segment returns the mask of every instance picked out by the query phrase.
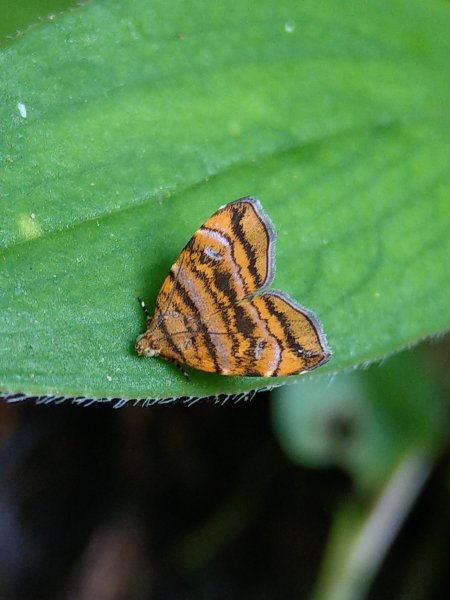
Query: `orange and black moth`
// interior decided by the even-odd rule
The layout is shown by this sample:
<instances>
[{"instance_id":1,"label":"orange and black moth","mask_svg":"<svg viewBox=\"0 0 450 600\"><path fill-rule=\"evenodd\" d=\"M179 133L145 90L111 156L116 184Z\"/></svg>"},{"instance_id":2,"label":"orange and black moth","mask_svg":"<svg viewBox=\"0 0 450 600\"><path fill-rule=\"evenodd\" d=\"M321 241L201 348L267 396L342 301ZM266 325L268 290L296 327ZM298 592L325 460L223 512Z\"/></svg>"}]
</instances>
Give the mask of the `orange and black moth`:
<instances>
[{"instance_id":1,"label":"orange and black moth","mask_svg":"<svg viewBox=\"0 0 450 600\"><path fill-rule=\"evenodd\" d=\"M312 312L302 307L282 291L265 289L273 280L275 268L275 233L272 223L256 199L245 197L223 206L204 223L184 248L166 278L157 297L153 319L147 313L147 330L136 341L136 353L146 356L158 356L199 370L227 375L268 377L294 375L314 369L328 361L331 353L319 322Z\"/></svg>"}]
</instances>

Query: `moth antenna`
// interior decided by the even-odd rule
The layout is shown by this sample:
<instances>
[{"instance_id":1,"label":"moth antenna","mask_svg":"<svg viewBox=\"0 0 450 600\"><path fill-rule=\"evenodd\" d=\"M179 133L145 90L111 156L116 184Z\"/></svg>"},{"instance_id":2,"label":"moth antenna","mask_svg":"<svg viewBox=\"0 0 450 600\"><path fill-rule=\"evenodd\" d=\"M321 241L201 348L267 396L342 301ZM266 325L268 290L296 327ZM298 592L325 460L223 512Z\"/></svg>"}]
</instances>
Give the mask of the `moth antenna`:
<instances>
[{"instance_id":1,"label":"moth antenna","mask_svg":"<svg viewBox=\"0 0 450 600\"><path fill-rule=\"evenodd\" d=\"M146 316L147 321L151 321L152 319L152 318L145 303L143 299L139 297L137 297L137 299Z\"/></svg>"}]
</instances>

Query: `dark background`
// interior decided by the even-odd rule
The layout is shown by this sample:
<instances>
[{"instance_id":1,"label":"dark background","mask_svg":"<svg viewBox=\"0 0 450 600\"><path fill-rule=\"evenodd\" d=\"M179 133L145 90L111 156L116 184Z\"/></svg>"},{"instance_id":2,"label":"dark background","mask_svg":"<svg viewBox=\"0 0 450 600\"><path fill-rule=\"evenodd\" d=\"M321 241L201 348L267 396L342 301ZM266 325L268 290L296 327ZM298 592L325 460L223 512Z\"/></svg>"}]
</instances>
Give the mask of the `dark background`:
<instances>
[{"instance_id":1,"label":"dark background","mask_svg":"<svg viewBox=\"0 0 450 600\"><path fill-rule=\"evenodd\" d=\"M193 406L175 405L113 409L110 405L75 406L66 404L44 406L28 402L14 404L0 403L0 599L5 600L40 599L245 599L310 599L315 589L337 509L346 503L368 503L351 477L339 468L310 469L293 463L282 450L273 432L269 394L261 393L249 401L219 405L204 401ZM450 550L450 456L444 443L420 495L370 588L368 598L447 599L449 587L448 558ZM422 346L424 357L449 348L445 341L436 347ZM346 440L353 435L351 428L340 428Z\"/></svg>"}]
</instances>

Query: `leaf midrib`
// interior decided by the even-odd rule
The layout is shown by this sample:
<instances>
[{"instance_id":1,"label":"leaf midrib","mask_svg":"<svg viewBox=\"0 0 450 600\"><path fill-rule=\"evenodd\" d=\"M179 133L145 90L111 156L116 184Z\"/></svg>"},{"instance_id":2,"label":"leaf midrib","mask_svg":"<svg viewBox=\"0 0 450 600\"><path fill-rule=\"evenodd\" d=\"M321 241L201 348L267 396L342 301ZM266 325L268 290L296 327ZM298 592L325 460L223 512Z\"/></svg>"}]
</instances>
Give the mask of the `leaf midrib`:
<instances>
[{"instance_id":1,"label":"leaf midrib","mask_svg":"<svg viewBox=\"0 0 450 600\"><path fill-rule=\"evenodd\" d=\"M369 121L356 127L346 127L324 135L311 138L303 142L280 145L274 150L256 153L249 157L235 161L231 160L227 166L212 174L208 173L204 179L200 179L182 188L174 189L169 193L165 189L164 202L175 195L187 193L196 189L207 181L226 175L234 169L242 169L255 163L255 158L260 162L268 161L272 159L303 151L309 147L324 143L335 138L351 134L368 132L381 127L385 130L399 124L404 126L406 121L420 122L432 119L442 122L442 115L433 113L419 115L417 113L410 116L404 115L400 118L393 118L388 124L385 119ZM158 193L126 205L101 211L92 217L82 219L68 224L64 223L59 226L46 231L41 235L30 238L26 238L10 242L0 248L0 256L7 256L8 252L43 239L55 237L64 232L68 232L99 221L103 221L132 210L137 210L161 198L161 191L158 187ZM446 115L449 119L450 115Z\"/></svg>"}]
</instances>

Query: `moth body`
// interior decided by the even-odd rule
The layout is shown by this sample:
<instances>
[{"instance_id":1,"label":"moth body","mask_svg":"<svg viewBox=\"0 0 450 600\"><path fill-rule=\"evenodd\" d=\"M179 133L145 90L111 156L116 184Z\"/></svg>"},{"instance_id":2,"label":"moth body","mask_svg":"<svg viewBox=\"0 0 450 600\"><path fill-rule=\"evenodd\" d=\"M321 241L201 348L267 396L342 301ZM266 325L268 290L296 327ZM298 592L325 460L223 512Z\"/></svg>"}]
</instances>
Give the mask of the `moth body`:
<instances>
[{"instance_id":1,"label":"moth body","mask_svg":"<svg viewBox=\"0 0 450 600\"><path fill-rule=\"evenodd\" d=\"M139 335L136 341L135 348L138 355L150 357L156 356L160 354L160 349L153 347L151 338L148 334L148 331L146 333Z\"/></svg>"}]
</instances>

